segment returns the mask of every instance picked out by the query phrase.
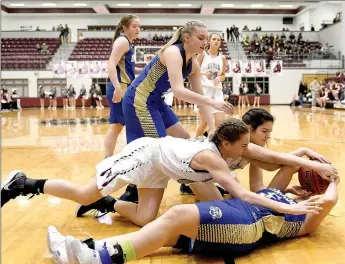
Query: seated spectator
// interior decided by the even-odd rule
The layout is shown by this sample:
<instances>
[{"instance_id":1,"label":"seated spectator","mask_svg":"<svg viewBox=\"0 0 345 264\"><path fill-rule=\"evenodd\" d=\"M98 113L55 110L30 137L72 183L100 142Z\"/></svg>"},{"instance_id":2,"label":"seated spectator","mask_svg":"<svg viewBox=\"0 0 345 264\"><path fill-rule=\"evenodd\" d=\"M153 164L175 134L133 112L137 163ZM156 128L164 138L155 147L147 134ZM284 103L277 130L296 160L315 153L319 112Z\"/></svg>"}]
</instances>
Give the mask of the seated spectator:
<instances>
[{"instance_id":1,"label":"seated spectator","mask_svg":"<svg viewBox=\"0 0 345 264\"><path fill-rule=\"evenodd\" d=\"M155 33L152 39L154 41L158 41L159 39L157 33Z\"/></svg>"},{"instance_id":2,"label":"seated spectator","mask_svg":"<svg viewBox=\"0 0 345 264\"><path fill-rule=\"evenodd\" d=\"M313 25L311 25L311 31L315 31L315 29Z\"/></svg>"},{"instance_id":3,"label":"seated spectator","mask_svg":"<svg viewBox=\"0 0 345 264\"><path fill-rule=\"evenodd\" d=\"M41 53L49 53L49 48L44 42L41 46Z\"/></svg>"},{"instance_id":4,"label":"seated spectator","mask_svg":"<svg viewBox=\"0 0 345 264\"><path fill-rule=\"evenodd\" d=\"M290 41L296 40L295 39L295 35L293 33L292 31L289 37Z\"/></svg>"},{"instance_id":5,"label":"seated spectator","mask_svg":"<svg viewBox=\"0 0 345 264\"><path fill-rule=\"evenodd\" d=\"M37 25L36 31L40 31L39 27Z\"/></svg>"},{"instance_id":6,"label":"seated spectator","mask_svg":"<svg viewBox=\"0 0 345 264\"><path fill-rule=\"evenodd\" d=\"M41 45L38 43L37 42L36 47L37 53L40 53L42 49Z\"/></svg>"},{"instance_id":7,"label":"seated spectator","mask_svg":"<svg viewBox=\"0 0 345 264\"><path fill-rule=\"evenodd\" d=\"M250 31L248 27L247 26L246 24L245 27L241 30L244 31Z\"/></svg>"},{"instance_id":8,"label":"seated spectator","mask_svg":"<svg viewBox=\"0 0 345 264\"><path fill-rule=\"evenodd\" d=\"M330 92L328 88L327 87L323 87L318 91L320 92L316 94L316 101L318 106L322 108L325 108L326 104L329 99L329 92Z\"/></svg>"},{"instance_id":9,"label":"seated spectator","mask_svg":"<svg viewBox=\"0 0 345 264\"><path fill-rule=\"evenodd\" d=\"M162 32L158 38L159 41L164 41L164 36L163 38Z\"/></svg>"}]
</instances>

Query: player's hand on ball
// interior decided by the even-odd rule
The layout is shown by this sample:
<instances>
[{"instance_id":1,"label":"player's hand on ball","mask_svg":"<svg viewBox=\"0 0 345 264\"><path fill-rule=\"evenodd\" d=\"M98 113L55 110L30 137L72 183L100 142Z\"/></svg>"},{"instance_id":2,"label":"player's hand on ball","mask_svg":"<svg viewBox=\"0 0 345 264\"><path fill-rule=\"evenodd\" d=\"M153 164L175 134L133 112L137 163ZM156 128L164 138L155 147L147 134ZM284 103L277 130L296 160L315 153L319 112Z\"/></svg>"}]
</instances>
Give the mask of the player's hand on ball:
<instances>
[{"instance_id":1,"label":"player's hand on ball","mask_svg":"<svg viewBox=\"0 0 345 264\"><path fill-rule=\"evenodd\" d=\"M333 178L334 179L339 177L337 169L332 166L332 165L324 163L317 163L316 166L315 171L317 171L320 176L324 179L329 181Z\"/></svg>"}]
</instances>

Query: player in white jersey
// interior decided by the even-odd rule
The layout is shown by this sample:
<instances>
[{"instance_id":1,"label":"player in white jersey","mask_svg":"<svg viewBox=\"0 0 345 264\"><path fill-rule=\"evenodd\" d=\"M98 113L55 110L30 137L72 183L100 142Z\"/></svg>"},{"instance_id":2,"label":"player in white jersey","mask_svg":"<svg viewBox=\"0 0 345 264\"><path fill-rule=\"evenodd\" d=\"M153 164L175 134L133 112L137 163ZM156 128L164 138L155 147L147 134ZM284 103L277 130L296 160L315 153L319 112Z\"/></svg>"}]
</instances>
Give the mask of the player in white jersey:
<instances>
[{"instance_id":1,"label":"player in white jersey","mask_svg":"<svg viewBox=\"0 0 345 264\"><path fill-rule=\"evenodd\" d=\"M219 49L222 43L221 36L217 33L211 33L209 37L208 44L208 49L203 52L203 54L199 54L197 58L201 66L200 68L201 74L201 81L204 91L204 95L215 100L224 101L224 98L222 88L222 82L225 80L226 60L225 56L220 53ZM207 126L205 118L200 114L200 123L196 131L196 137L203 135ZM218 127L221 122L225 119L225 114L215 109L211 109L215 117L215 127Z\"/></svg>"},{"instance_id":2,"label":"player in white jersey","mask_svg":"<svg viewBox=\"0 0 345 264\"><path fill-rule=\"evenodd\" d=\"M242 199L249 203L266 207L281 213L299 214L310 212L308 203L289 205L278 203L251 192L242 187L231 175L227 161L237 160L241 155L253 159L280 164L305 167L316 170L323 178L337 177L337 172L331 165L300 158L293 155L274 152L249 143L249 130L246 124L238 119L231 118L224 121L216 130L211 140L199 138L194 140L169 137L159 138L140 138L125 146L121 152L100 162L96 167L96 177L84 186L78 185L68 181L27 178L25 174L19 171L13 171L9 176L7 181L1 189L1 206L21 195L29 195L47 194L74 201L83 205L78 207L77 217L92 209L97 209L104 212L117 212L139 226L145 225L156 218L164 192L169 180L173 179L181 183L204 183L213 194L217 189L211 181L215 180L236 198ZM139 204L114 199L108 195L131 183L138 185ZM218 193L217 199L221 200L222 196ZM99 205L105 206L100 209Z\"/></svg>"}]
</instances>

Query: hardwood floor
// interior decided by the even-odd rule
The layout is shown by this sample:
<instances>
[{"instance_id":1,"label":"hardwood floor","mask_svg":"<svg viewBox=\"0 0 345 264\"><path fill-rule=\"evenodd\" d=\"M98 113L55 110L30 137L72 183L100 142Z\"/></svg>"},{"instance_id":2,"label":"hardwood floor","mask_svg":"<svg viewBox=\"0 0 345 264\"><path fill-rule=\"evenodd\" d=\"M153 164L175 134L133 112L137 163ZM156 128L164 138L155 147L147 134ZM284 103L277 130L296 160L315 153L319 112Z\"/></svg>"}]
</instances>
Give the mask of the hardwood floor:
<instances>
[{"instance_id":1,"label":"hardwood floor","mask_svg":"<svg viewBox=\"0 0 345 264\"><path fill-rule=\"evenodd\" d=\"M108 127L106 120L110 109L100 110L59 110L54 111L35 109L25 109L21 112L4 113L1 118L2 126L2 164L1 168L2 182L6 179L8 173L16 168L27 173L30 178L59 178L73 181L80 184L87 183L95 172L95 164L103 159L103 140ZM137 227L115 214L111 216L112 225L102 224L92 217L76 218L74 215L75 203L44 195L27 200L24 196L11 201L1 209L2 224L1 229L2 248L1 253L3 263L54 263L46 247L46 234L48 225L54 225L64 234L70 234L80 238L94 237L103 238L137 230ZM308 147L327 156L337 168L341 176L345 171L345 111L327 110L295 109L285 106L264 107L273 114L276 119L269 147L274 150L287 152L302 146ZM236 264L263 263L310 263L317 264L332 263L336 264L345 263L345 190L343 181L339 188L339 202L315 233L305 237L282 242L272 246L259 249L248 255L236 259ZM190 256L177 253L171 249L163 249L145 258L130 263L156 263L225 263L220 259L209 259L198 256ZM165 193L161 206L160 213L177 204L194 202L194 198L179 195L178 184L171 181ZM175 109L183 124L193 136L198 120L191 108ZM248 167L237 173L242 183L248 188ZM122 131L115 152L120 151L125 144L125 131ZM239 117L248 109L236 107L234 116ZM265 172L265 182L269 182L273 173Z\"/></svg>"}]
</instances>

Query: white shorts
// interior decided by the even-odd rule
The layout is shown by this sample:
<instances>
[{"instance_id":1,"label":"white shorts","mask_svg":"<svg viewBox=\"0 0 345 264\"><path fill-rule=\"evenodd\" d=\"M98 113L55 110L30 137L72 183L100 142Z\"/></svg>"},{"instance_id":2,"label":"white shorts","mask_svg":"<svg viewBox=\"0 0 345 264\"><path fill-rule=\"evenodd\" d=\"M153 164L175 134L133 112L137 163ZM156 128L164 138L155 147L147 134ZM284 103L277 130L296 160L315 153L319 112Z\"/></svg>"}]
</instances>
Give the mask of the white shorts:
<instances>
[{"instance_id":1,"label":"white shorts","mask_svg":"<svg viewBox=\"0 0 345 264\"><path fill-rule=\"evenodd\" d=\"M106 196L114 192L131 183L137 185L138 188L166 188L170 179L170 178L163 173L160 167L159 158L158 160L159 148L157 142L153 142L153 139L149 138L141 138L136 140L125 146L121 152L102 161L96 165L96 171L97 185L100 190L102 195Z\"/></svg>"},{"instance_id":2,"label":"white shorts","mask_svg":"<svg viewBox=\"0 0 345 264\"><path fill-rule=\"evenodd\" d=\"M210 98L221 101L224 101L224 97L222 88L216 88L208 86L203 86L204 95ZM212 108L212 113L222 112L214 108ZM194 109L195 112L198 110Z\"/></svg>"}]
</instances>

